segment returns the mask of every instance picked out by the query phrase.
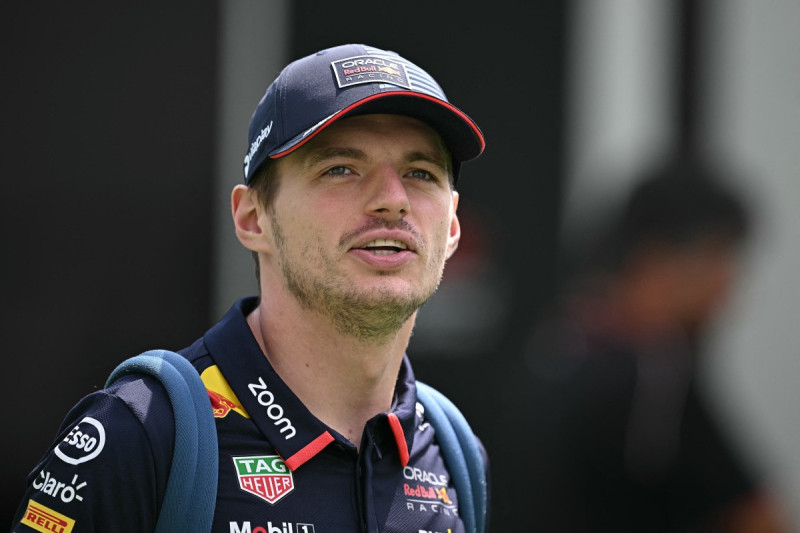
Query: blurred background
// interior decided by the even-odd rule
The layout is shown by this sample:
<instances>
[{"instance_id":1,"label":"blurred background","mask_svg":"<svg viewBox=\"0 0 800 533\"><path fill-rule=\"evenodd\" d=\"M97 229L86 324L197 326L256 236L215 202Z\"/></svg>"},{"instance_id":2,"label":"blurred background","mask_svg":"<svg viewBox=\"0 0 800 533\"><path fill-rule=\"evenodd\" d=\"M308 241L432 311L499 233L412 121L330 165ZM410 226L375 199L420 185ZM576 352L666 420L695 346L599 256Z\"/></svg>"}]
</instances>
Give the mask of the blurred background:
<instances>
[{"instance_id":1,"label":"blurred background","mask_svg":"<svg viewBox=\"0 0 800 533\"><path fill-rule=\"evenodd\" d=\"M240 179L249 117L267 86L289 60L338 43L361 42L396 51L427 69L442 85L448 97L481 125L488 143L484 156L464 166L459 184L463 240L437 295L422 309L409 352L419 378L438 386L463 408L489 450L496 483L495 528L513 527L516 510L504 504L506 491L525 491L526 480L513 475L520 456L504 453L506 442L534 439L536 434L502 413L525 414L503 385L520 368L531 325L553 301L571 248L592 240L592 229L630 189L640 168L662 158L702 155L736 169L759 223L734 295L711 332L703 368L703 387L744 459L763 475L791 516L800 524L800 395L798 391L800 331L800 215L795 207L800 197L800 62L796 34L800 3L788 0L759 3L742 0L582 0L425 2L413 0L387 6L363 0L315 2L309 0L198 2L173 1L166 4L51 3L19 2L7 7L1 21L4 120L0 129L2 161L2 331L4 419L2 517L8 524L24 489L25 478L50 443L67 410L85 394L100 387L119 360L153 347L180 349L202 334L238 297L256 292L251 257L235 240L228 207L228 192Z\"/></svg>"}]
</instances>

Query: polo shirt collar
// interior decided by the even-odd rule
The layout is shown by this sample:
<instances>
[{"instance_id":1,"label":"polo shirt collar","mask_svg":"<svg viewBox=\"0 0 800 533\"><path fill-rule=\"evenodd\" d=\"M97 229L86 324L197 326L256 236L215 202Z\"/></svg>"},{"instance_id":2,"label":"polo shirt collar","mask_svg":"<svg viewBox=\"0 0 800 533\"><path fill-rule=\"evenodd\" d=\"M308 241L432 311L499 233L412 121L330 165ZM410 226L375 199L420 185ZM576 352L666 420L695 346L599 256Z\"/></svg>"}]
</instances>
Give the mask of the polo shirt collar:
<instances>
[{"instance_id":1,"label":"polo shirt collar","mask_svg":"<svg viewBox=\"0 0 800 533\"><path fill-rule=\"evenodd\" d=\"M238 301L219 322L205 334L204 340L209 353L256 426L275 448L293 472L338 438L346 440L314 416L280 378L264 355L246 321L246 317L258 304L258 297L249 297ZM378 416L387 418L396 443L401 462L405 467L412 446L416 417L416 387L409 359L404 356L395 389L395 400L390 412Z\"/></svg>"}]
</instances>

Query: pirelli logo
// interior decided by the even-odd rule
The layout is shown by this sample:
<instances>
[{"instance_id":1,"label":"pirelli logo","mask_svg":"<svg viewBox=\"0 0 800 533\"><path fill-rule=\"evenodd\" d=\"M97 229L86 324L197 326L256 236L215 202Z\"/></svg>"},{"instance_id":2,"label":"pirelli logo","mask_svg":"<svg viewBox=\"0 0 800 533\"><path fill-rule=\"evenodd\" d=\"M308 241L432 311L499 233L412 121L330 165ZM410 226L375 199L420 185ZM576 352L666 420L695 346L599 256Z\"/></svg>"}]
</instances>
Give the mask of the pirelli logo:
<instances>
[{"instance_id":1,"label":"pirelli logo","mask_svg":"<svg viewBox=\"0 0 800 533\"><path fill-rule=\"evenodd\" d=\"M21 523L37 531L45 533L70 533L73 529L75 522L74 520L51 509L31 499L21 521Z\"/></svg>"}]
</instances>

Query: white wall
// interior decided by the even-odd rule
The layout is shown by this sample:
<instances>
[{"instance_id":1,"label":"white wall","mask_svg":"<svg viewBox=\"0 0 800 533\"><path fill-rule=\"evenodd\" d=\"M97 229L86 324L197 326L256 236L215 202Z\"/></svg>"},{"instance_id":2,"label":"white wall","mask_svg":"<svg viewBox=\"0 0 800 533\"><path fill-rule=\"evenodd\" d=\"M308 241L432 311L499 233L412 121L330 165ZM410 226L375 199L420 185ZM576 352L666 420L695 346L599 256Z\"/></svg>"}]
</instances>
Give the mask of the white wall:
<instances>
[{"instance_id":1,"label":"white wall","mask_svg":"<svg viewBox=\"0 0 800 533\"><path fill-rule=\"evenodd\" d=\"M211 321L215 321L240 297L257 293L253 262L249 253L236 239L230 211L230 192L235 184L243 183L242 162L246 152L248 124L254 109L268 86L287 62L288 0L271 0L267 2L255 2L247 0L227 0L220 4L220 98L217 113L218 136L216 166L216 188L213 196L214 204L214 284Z\"/></svg>"},{"instance_id":2,"label":"white wall","mask_svg":"<svg viewBox=\"0 0 800 533\"><path fill-rule=\"evenodd\" d=\"M673 14L671 3L660 0L575 0L571 28L573 42L568 45L571 62L569 66L568 123L564 225L567 239L593 225L595 217L602 217L605 206L626 192L632 173L650 160L661 156L671 142L669 97L672 75L670 43Z\"/></svg>"},{"instance_id":3,"label":"white wall","mask_svg":"<svg viewBox=\"0 0 800 533\"><path fill-rule=\"evenodd\" d=\"M800 2L793 0L755 2L748 0L716 0L708 34L713 68L706 101L711 113L708 138L719 155L738 163L756 179L746 185L753 191L762 228L752 248L751 259L729 318L720 329L710 374L714 388L743 442L764 464L800 526L800 389L796 386L800 375L800 215L800 35L798 29Z\"/></svg>"},{"instance_id":4,"label":"white wall","mask_svg":"<svg viewBox=\"0 0 800 533\"><path fill-rule=\"evenodd\" d=\"M730 307L712 338L707 374L709 389L744 454L767 473L769 482L800 525L800 391L796 385L800 374L800 85L800 2L793 0L718 0L710 2L700 46L708 51L701 64L711 65L702 77L710 82L700 107L706 130L701 138L716 154L755 179L741 185L752 192L761 228L753 244L748 265ZM630 172L669 148L670 79L669 44L674 2L658 0L575 0L572 51L567 193L565 207L565 236L589 223L598 206L614 200L629 187Z\"/></svg>"}]
</instances>

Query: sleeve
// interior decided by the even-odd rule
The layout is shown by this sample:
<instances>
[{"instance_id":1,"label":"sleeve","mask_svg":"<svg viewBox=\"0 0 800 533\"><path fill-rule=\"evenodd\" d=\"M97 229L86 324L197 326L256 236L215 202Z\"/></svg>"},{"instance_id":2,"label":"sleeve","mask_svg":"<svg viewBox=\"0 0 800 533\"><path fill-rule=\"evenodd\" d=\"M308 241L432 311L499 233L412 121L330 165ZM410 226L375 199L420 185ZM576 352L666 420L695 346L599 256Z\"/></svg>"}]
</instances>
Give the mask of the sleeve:
<instances>
[{"instance_id":1,"label":"sleeve","mask_svg":"<svg viewBox=\"0 0 800 533\"><path fill-rule=\"evenodd\" d=\"M85 532L105 531L126 532L152 531L155 526L171 463L174 438L174 422L171 405L165 390L154 378L129 377L119 381L113 387L90 394L78 403L68 414L49 450L28 476L26 492L12 523L12 532L34 531Z\"/></svg>"}]
</instances>

